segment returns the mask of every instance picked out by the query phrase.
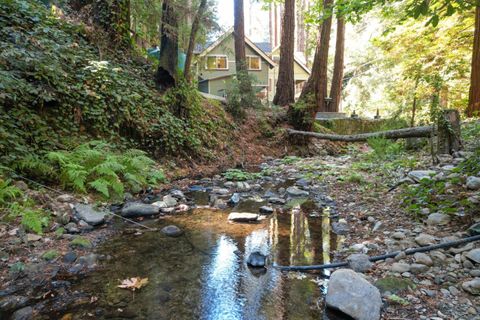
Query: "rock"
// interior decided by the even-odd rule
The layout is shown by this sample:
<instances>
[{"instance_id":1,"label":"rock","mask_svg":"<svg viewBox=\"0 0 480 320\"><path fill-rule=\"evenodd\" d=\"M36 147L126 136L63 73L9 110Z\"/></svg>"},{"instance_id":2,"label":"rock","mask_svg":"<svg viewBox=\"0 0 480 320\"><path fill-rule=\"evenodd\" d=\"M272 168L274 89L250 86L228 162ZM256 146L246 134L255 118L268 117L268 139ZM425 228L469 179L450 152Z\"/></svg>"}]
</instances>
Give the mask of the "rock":
<instances>
[{"instance_id":1,"label":"rock","mask_svg":"<svg viewBox=\"0 0 480 320\"><path fill-rule=\"evenodd\" d=\"M55 221L58 223L62 225L65 225L69 223L71 219L70 215L67 213L60 213L56 216Z\"/></svg>"},{"instance_id":2,"label":"rock","mask_svg":"<svg viewBox=\"0 0 480 320\"><path fill-rule=\"evenodd\" d=\"M350 268L356 272L358 272L363 273L371 269L373 265L373 263L369 261L369 257L367 255L363 254L353 254L348 256L346 260L347 260L348 263Z\"/></svg>"},{"instance_id":3,"label":"rock","mask_svg":"<svg viewBox=\"0 0 480 320\"><path fill-rule=\"evenodd\" d=\"M423 273L429 270L429 267L427 265L415 263L411 265L410 266L410 272L414 274L418 274Z\"/></svg>"},{"instance_id":4,"label":"rock","mask_svg":"<svg viewBox=\"0 0 480 320\"><path fill-rule=\"evenodd\" d=\"M163 197L163 201L167 206L168 207L175 207L177 204L177 199L170 195L167 195Z\"/></svg>"},{"instance_id":5,"label":"rock","mask_svg":"<svg viewBox=\"0 0 480 320\"><path fill-rule=\"evenodd\" d=\"M479 190L480 188L480 177L472 176L471 176L467 178L466 183L466 187L471 190Z\"/></svg>"},{"instance_id":6,"label":"rock","mask_svg":"<svg viewBox=\"0 0 480 320\"><path fill-rule=\"evenodd\" d=\"M162 208L166 208L168 207L167 203L166 203L163 201L155 201L157 202L153 202L151 205L155 206L161 209Z\"/></svg>"},{"instance_id":7,"label":"rock","mask_svg":"<svg viewBox=\"0 0 480 320\"><path fill-rule=\"evenodd\" d=\"M18 310L13 313L10 318L12 320L28 320L33 319L33 308L29 306Z\"/></svg>"},{"instance_id":8,"label":"rock","mask_svg":"<svg viewBox=\"0 0 480 320\"><path fill-rule=\"evenodd\" d=\"M19 180L14 182L14 186L21 190L22 191L28 191L29 189L28 184L23 181Z\"/></svg>"},{"instance_id":9,"label":"rock","mask_svg":"<svg viewBox=\"0 0 480 320\"><path fill-rule=\"evenodd\" d=\"M374 226L372 230L372 232L375 232L381 229L383 225L384 224L380 221L377 221Z\"/></svg>"},{"instance_id":10,"label":"rock","mask_svg":"<svg viewBox=\"0 0 480 320\"><path fill-rule=\"evenodd\" d=\"M406 263L401 263L397 262L399 263L393 263L391 267L390 266L390 271L397 273L402 273L411 271L410 270L410 265Z\"/></svg>"},{"instance_id":11,"label":"rock","mask_svg":"<svg viewBox=\"0 0 480 320\"><path fill-rule=\"evenodd\" d=\"M25 306L26 306L29 301L27 297L15 295L11 295L13 296L7 296L1 299L0 300L0 314L13 311L21 308Z\"/></svg>"},{"instance_id":12,"label":"rock","mask_svg":"<svg viewBox=\"0 0 480 320\"><path fill-rule=\"evenodd\" d=\"M213 204L213 207L216 208L223 210L227 208L228 206L227 202L225 200L217 198L217 200L216 198Z\"/></svg>"},{"instance_id":13,"label":"rock","mask_svg":"<svg viewBox=\"0 0 480 320\"><path fill-rule=\"evenodd\" d=\"M175 208L171 207L167 208L160 208L160 212L165 214L169 214L174 212L175 210Z\"/></svg>"},{"instance_id":14,"label":"rock","mask_svg":"<svg viewBox=\"0 0 480 320\"><path fill-rule=\"evenodd\" d=\"M247 265L251 267L265 267L266 263L266 256L261 253L257 251L250 254L247 260Z\"/></svg>"},{"instance_id":15,"label":"rock","mask_svg":"<svg viewBox=\"0 0 480 320\"><path fill-rule=\"evenodd\" d=\"M422 233L416 237L415 240L416 243L421 246L427 246L432 245L436 243L435 237L434 237L431 235L423 233Z\"/></svg>"},{"instance_id":16,"label":"rock","mask_svg":"<svg viewBox=\"0 0 480 320\"><path fill-rule=\"evenodd\" d=\"M171 190L170 193L171 196L176 198L179 199L184 199L185 197L184 193L180 190Z\"/></svg>"},{"instance_id":17,"label":"rock","mask_svg":"<svg viewBox=\"0 0 480 320\"><path fill-rule=\"evenodd\" d=\"M224 183L224 187L227 188L233 188L235 185L235 183L231 181L228 181Z\"/></svg>"},{"instance_id":18,"label":"rock","mask_svg":"<svg viewBox=\"0 0 480 320\"><path fill-rule=\"evenodd\" d=\"M262 214L267 214L265 215L273 214L274 210L272 207L267 206L263 206L259 208L259 212Z\"/></svg>"},{"instance_id":19,"label":"rock","mask_svg":"<svg viewBox=\"0 0 480 320\"><path fill-rule=\"evenodd\" d=\"M269 200L270 203L275 204L284 205L286 202L287 201L281 198L275 197L271 197Z\"/></svg>"},{"instance_id":20,"label":"rock","mask_svg":"<svg viewBox=\"0 0 480 320\"><path fill-rule=\"evenodd\" d=\"M394 239L397 240L401 240L406 238L406 237L405 233L398 231L399 232L395 232L390 236Z\"/></svg>"},{"instance_id":21,"label":"rock","mask_svg":"<svg viewBox=\"0 0 480 320\"><path fill-rule=\"evenodd\" d=\"M75 248L81 248L88 249L93 247L92 243L87 238L81 237L76 237L69 243L70 247Z\"/></svg>"},{"instance_id":22,"label":"rock","mask_svg":"<svg viewBox=\"0 0 480 320\"><path fill-rule=\"evenodd\" d=\"M34 242L39 241L43 238L42 237L36 234L27 233L26 238L27 242Z\"/></svg>"},{"instance_id":23,"label":"rock","mask_svg":"<svg viewBox=\"0 0 480 320\"><path fill-rule=\"evenodd\" d=\"M233 206L237 205L240 201L240 195L238 193L234 193L229 200L228 203Z\"/></svg>"},{"instance_id":24,"label":"rock","mask_svg":"<svg viewBox=\"0 0 480 320\"><path fill-rule=\"evenodd\" d=\"M466 254L466 257L477 264L480 264L480 248L477 248L470 251Z\"/></svg>"},{"instance_id":25,"label":"rock","mask_svg":"<svg viewBox=\"0 0 480 320\"><path fill-rule=\"evenodd\" d=\"M251 190L251 186L246 182L238 182L237 181L236 186L238 190L238 191L243 192L247 192Z\"/></svg>"},{"instance_id":26,"label":"rock","mask_svg":"<svg viewBox=\"0 0 480 320\"><path fill-rule=\"evenodd\" d=\"M287 194L292 197L305 197L309 195L309 192L302 190L296 187L293 186L286 189Z\"/></svg>"},{"instance_id":27,"label":"rock","mask_svg":"<svg viewBox=\"0 0 480 320\"><path fill-rule=\"evenodd\" d=\"M436 212L429 215L427 221L426 220L427 225L433 226L440 225L444 225L448 224L451 220L450 216L448 215Z\"/></svg>"},{"instance_id":28,"label":"rock","mask_svg":"<svg viewBox=\"0 0 480 320\"><path fill-rule=\"evenodd\" d=\"M76 253L71 251L69 252L67 252L63 257L63 262L68 263L72 263L76 261L77 257Z\"/></svg>"},{"instance_id":29,"label":"rock","mask_svg":"<svg viewBox=\"0 0 480 320\"><path fill-rule=\"evenodd\" d=\"M326 304L328 308L332 308L340 311L356 320L375 320L380 319L380 311L382 304L381 296L379 290L371 284L360 275L349 269L341 269L334 272L331 276L326 297Z\"/></svg>"},{"instance_id":30,"label":"rock","mask_svg":"<svg viewBox=\"0 0 480 320\"><path fill-rule=\"evenodd\" d=\"M71 203L75 202L75 198L72 195L68 194L62 194L56 198L56 201L63 203Z\"/></svg>"},{"instance_id":31,"label":"rock","mask_svg":"<svg viewBox=\"0 0 480 320\"><path fill-rule=\"evenodd\" d=\"M155 215L159 213L159 207L151 204L135 203L128 203L123 207L121 211L121 215L124 217L135 217L148 216Z\"/></svg>"},{"instance_id":32,"label":"rock","mask_svg":"<svg viewBox=\"0 0 480 320\"><path fill-rule=\"evenodd\" d=\"M67 232L72 234L79 233L80 233L80 229L78 227L76 223L72 222L70 222L64 226L64 228Z\"/></svg>"},{"instance_id":33,"label":"rock","mask_svg":"<svg viewBox=\"0 0 480 320\"><path fill-rule=\"evenodd\" d=\"M410 171L407 176L416 182L420 182L423 179L428 179L430 180L436 173L436 171L430 170L417 170L413 171Z\"/></svg>"},{"instance_id":34,"label":"rock","mask_svg":"<svg viewBox=\"0 0 480 320\"><path fill-rule=\"evenodd\" d=\"M79 257L77 261L78 264L80 264L85 267L91 269L95 267L96 267L97 264L99 259L99 255L92 253L87 255Z\"/></svg>"},{"instance_id":35,"label":"rock","mask_svg":"<svg viewBox=\"0 0 480 320\"><path fill-rule=\"evenodd\" d=\"M480 223L475 223L475 224L470 227L469 226L468 232L471 236L480 235Z\"/></svg>"},{"instance_id":36,"label":"rock","mask_svg":"<svg viewBox=\"0 0 480 320\"><path fill-rule=\"evenodd\" d=\"M342 222L338 221L340 222L333 222L332 225L332 229L335 234L340 235L345 235L351 230L346 222Z\"/></svg>"},{"instance_id":37,"label":"rock","mask_svg":"<svg viewBox=\"0 0 480 320\"><path fill-rule=\"evenodd\" d=\"M77 204L74 208L75 216L79 219L83 220L84 221L90 225L95 226L102 224L105 220L105 213L96 210L90 205L81 204Z\"/></svg>"},{"instance_id":38,"label":"rock","mask_svg":"<svg viewBox=\"0 0 480 320\"><path fill-rule=\"evenodd\" d=\"M213 194L223 195L227 195L231 192L228 189L224 188L216 188L212 189L212 191Z\"/></svg>"},{"instance_id":39,"label":"rock","mask_svg":"<svg viewBox=\"0 0 480 320\"><path fill-rule=\"evenodd\" d=\"M414 258L416 263L421 264L428 266L432 266L433 265L433 261L427 254L419 252L418 252L414 254Z\"/></svg>"},{"instance_id":40,"label":"rock","mask_svg":"<svg viewBox=\"0 0 480 320\"><path fill-rule=\"evenodd\" d=\"M236 222L253 222L258 220L259 216L258 214L242 212L233 212L229 214L228 219L228 220Z\"/></svg>"},{"instance_id":41,"label":"rock","mask_svg":"<svg viewBox=\"0 0 480 320\"><path fill-rule=\"evenodd\" d=\"M172 237L178 237L182 235L183 233L183 231L178 227L174 225L169 225L161 229L161 232L167 236Z\"/></svg>"},{"instance_id":42,"label":"rock","mask_svg":"<svg viewBox=\"0 0 480 320\"><path fill-rule=\"evenodd\" d=\"M480 278L476 278L472 280L462 283L462 288L466 291L474 295L480 295Z\"/></svg>"}]
</instances>

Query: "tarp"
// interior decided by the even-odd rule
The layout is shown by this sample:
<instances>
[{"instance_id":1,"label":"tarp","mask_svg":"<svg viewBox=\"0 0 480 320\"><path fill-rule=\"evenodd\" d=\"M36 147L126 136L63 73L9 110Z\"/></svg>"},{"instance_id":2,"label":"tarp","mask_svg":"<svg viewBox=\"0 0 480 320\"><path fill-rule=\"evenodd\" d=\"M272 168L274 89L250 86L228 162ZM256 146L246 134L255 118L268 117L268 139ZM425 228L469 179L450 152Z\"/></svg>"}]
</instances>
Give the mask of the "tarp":
<instances>
[{"instance_id":1,"label":"tarp","mask_svg":"<svg viewBox=\"0 0 480 320\"><path fill-rule=\"evenodd\" d=\"M178 62L177 66L180 71L183 72L185 67L186 57L186 55L183 51L179 50L178 50ZM148 56L156 58L158 60L160 56L160 49L157 47L153 48L147 49L147 52Z\"/></svg>"}]
</instances>

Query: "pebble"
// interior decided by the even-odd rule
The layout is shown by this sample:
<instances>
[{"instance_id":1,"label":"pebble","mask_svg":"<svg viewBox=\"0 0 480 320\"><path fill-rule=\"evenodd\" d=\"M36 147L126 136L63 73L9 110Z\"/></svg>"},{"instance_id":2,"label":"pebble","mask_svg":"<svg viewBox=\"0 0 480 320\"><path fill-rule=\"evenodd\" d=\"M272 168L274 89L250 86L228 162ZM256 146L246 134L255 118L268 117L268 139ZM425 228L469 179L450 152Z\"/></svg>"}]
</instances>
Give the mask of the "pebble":
<instances>
[{"instance_id":1,"label":"pebble","mask_svg":"<svg viewBox=\"0 0 480 320\"><path fill-rule=\"evenodd\" d=\"M410 271L410 265L406 263L393 263L390 269L392 272L401 273L407 272Z\"/></svg>"},{"instance_id":2,"label":"pebble","mask_svg":"<svg viewBox=\"0 0 480 320\"><path fill-rule=\"evenodd\" d=\"M421 264L428 266L432 266L433 265L433 261L427 254L419 252L418 252L414 254L414 258L416 263Z\"/></svg>"},{"instance_id":3,"label":"pebble","mask_svg":"<svg viewBox=\"0 0 480 320\"><path fill-rule=\"evenodd\" d=\"M396 240L401 240L406 238L406 237L405 233L401 232L396 232L392 234L391 237Z\"/></svg>"},{"instance_id":4,"label":"pebble","mask_svg":"<svg viewBox=\"0 0 480 320\"><path fill-rule=\"evenodd\" d=\"M427 246L432 245L436 243L435 237L432 237L434 236L428 234L422 233L415 238L415 241L418 245L423 246Z\"/></svg>"}]
</instances>

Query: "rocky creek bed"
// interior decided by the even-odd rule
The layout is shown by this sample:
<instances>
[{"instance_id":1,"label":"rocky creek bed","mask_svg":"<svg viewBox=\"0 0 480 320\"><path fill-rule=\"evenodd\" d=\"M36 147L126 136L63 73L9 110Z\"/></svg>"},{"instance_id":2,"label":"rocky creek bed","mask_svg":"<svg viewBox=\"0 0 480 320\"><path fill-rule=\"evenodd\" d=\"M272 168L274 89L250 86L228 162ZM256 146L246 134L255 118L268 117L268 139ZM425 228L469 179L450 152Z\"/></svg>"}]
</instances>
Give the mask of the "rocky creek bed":
<instances>
[{"instance_id":1,"label":"rocky creek bed","mask_svg":"<svg viewBox=\"0 0 480 320\"><path fill-rule=\"evenodd\" d=\"M380 316L385 319L478 319L480 274L477 242L459 247L410 256L399 255L393 259L372 264L365 260L365 254L373 255L446 241L466 236L468 225L463 221L430 212L426 224L413 220L399 207L398 190L389 193L387 185L379 187L382 192L367 192L356 184L339 182L340 173L352 165L352 157L325 157L320 158L271 160L261 165L262 175L246 175L244 181L228 181L221 176L192 181L179 181L169 190L147 193L136 199L130 197L125 204L113 205L98 209L68 195L45 198L57 212L57 224L51 233L40 237L14 228L2 230L2 282L0 293L0 312L3 319L193 319L317 319L325 315L325 303L337 310L328 316L333 319L347 315L355 319L375 319ZM314 274L280 272L275 265L310 265L349 260L350 266L357 271L339 270L329 280L330 270ZM413 183L421 175L439 179L460 161L445 157L441 165L408 174L407 183ZM135 293L118 288L120 281L131 277L149 277L149 284ZM479 199L477 189L472 188L472 178L468 178L465 197L473 201ZM266 258L266 267L249 268L253 253ZM134 220L150 229L126 222L109 214L109 210L118 215ZM65 234L52 233L61 228Z\"/></svg>"}]
</instances>

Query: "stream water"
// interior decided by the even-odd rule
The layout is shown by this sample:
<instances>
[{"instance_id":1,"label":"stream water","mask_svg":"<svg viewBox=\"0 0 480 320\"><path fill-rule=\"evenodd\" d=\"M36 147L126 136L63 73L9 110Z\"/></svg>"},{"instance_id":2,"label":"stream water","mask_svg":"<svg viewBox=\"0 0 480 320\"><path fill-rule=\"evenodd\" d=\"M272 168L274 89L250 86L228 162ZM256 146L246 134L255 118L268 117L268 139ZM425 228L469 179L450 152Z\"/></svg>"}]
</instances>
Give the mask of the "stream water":
<instances>
[{"instance_id":1,"label":"stream water","mask_svg":"<svg viewBox=\"0 0 480 320\"><path fill-rule=\"evenodd\" d=\"M279 265L294 265L330 263L330 249L337 245L337 237L330 233L330 220L327 214L322 217L309 217L307 213L295 209L285 213L276 212L257 224L237 224L227 222L228 211L216 211L205 209L197 209L188 213L147 222L148 226L160 228L172 224L179 226L185 233L177 238L168 237L159 232L150 232L118 235L97 249L98 253L112 256L103 262L100 269L81 281L76 288L97 300L95 305L84 304L72 311L73 319L132 319L210 319L214 320L257 319L322 319L322 297L325 289L322 277L295 273L283 273L272 266ZM249 268L246 263L249 254L258 250L269 257L268 268L255 269ZM121 280L131 277L148 278L148 285L135 292L118 288ZM247 207L256 205L243 203Z\"/></svg>"}]
</instances>

